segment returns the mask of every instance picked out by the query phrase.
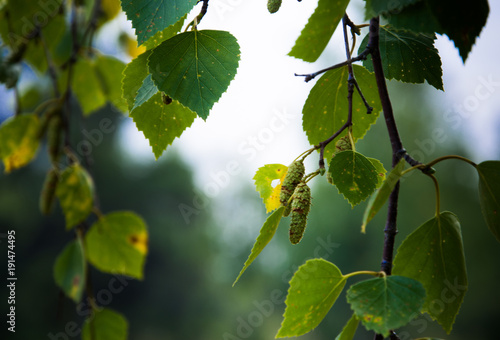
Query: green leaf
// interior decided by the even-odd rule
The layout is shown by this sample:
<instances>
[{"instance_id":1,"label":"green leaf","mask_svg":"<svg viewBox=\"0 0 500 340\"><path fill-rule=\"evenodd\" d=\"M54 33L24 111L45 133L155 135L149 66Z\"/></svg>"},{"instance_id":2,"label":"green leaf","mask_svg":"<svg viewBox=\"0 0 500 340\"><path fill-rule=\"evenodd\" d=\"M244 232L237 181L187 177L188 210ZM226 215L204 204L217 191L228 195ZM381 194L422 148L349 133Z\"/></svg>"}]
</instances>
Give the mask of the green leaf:
<instances>
[{"instance_id":1,"label":"green leaf","mask_svg":"<svg viewBox=\"0 0 500 340\"><path fill-rule=\"evenodd\" d=\"M342 331L335 339L336 340L350 340L354 339L355 334L359 324L359 320L354 313L352 316L344 327Z\"/></svg>"},{"instance_id":2,"label":"green leaf","mask_svg":"<svg viewBox=\"0 0 500 340\"><path fill-rule=\"evenodd\" d=\"M83 246L79 238L78 239L69 243L58 257L56 260L54 267L54 278L56 283L62 290L65 294L77 303L79 303L81 299L85 285L85 261L84 257Z\"/></svg>"},{"instance_id":3,"label":"green leaf","mask_svg":"<svg viewBox=\"0 0 500 340\"><path fill-rule=\"evenodd\" d=\"M327 139L344 125L347 119L348 109L347 91L348 67L343 67L326 72L317 82L310 92L303 109L303 128L311 145L315 145ZM364 136L372 124L374 124L381 111L381 105L374 75L361 66L357 65L353 65L354 74L363 93L369 104L374 108L372 114L366 114L367 110L360 97L357 91L354 91L353 98L353 136L354 142ZM325 148L325 157L328 158L332 156L335 150L335 141L347 134L347 129Z\"/></svg>"},{"instance_id":4,"label":"green leaf","mask_svg":"<svg viewBox=\"0 0 500 340\"><path fill-rule=\"evenodd\" d=\"M130 62L125 68L123 72L122 85L122 97L126 100L129 112L135 107L135 99L140 88L142 88L144 81L149 74L147 64L147 58L151 55L152 51L151 50L143 53Z\"/></svg>"},{"instance_id":5,"label":"green leaf","mask_svg":"<svg viewBox=\"0 0 500 340\"><path fill-rule=\"evenodd\" d=\"M40 123L38 117L34 114L23 114L6 119L0 126L0 155L5 167L5 173L9 173L13 170L20 168L30 163L34 158L37 152L39 145L38 132Z\"/></svg>"},{"instance_id":6,"label":"green leaf","mask_svg":"<svg viewBox=\"0 0 500 340\"><path fill-rule=\"evenodd\" d=\"M427 313L441 325L446 332L450 333L453 324L462 302L467 289L467 277L460 225L456 216L449 212L443 212L437 217L431 219L418 228L406 238L398 249L394 262L393 273L415 279L422 283L427 293L427 297L423 309Z\"/></svg>"},{"instance_id":7,"label":"green leaf","mask_svg":"<svg viewBox=\"0 0 500 340\"><path fill-rule=\"evenodd\" d=\"M240 50L236 38L228 32L223 31L205 30L200 31L196 30L179 34L165 41L154 49L148 60L149 70L157 87L171 97L198 114L202 118L206 120L212 107L227 89L236 72L240 56Z\"/></svg>"},{"instance_id":8,"label":"green leaf","mask_svg":"<svg viewBox=\"0 0 500 340\"><path fill-rule=\"evenodd\" d=\"M288 55L309 62L313 62L317 60L327 45L340 21L344 15L345 11L350 0L319 0L315 11L310 18Z\"/></svg>"},{"instance_id":9,"label":"green leaf","mask_svg":"<svg viewBox=\"0 0 500 340\"><path fill-rule=\"evenodd\" d=\"M400 0L396 1L378 0L366 0L365 13L365 17L368 21L372 17L382 15L390 15L399 13L405 7L420 1L422 0Z\"/></svg>"},{"instance_id":10,"label":"green leaf","mask_svg":"<svg viewBox=\"0 0 500 340\"><path fill-rule=\"evenodd\" d=\"M196 116L192 111L186 108L177 101L174 101L168 105L165 105L162 100L162 95L158 92L139 106L135 101L137 96L139 103L148 97L142 98L142 93L148 90L148 85L146 79L149 75L147 65L147 59L153 51L148 51L140 55L127 65L123 73L122 88L122 95L126 100L130 111L134 111L130 114L133 119L138 129L143 132L145 136L148 140L157 159L162 155L163 151L193 123ZM141 96L138 95L138 91L141 91ZM147 86L143 87L145 81Z\"/></svg>"},{"instance_id":11,"label":"green leaf","mask_svg":"<svg viewBox=\"0 0 500 340\"><path fill-rule=\"evenodd\" d=\"M180 137L185 130L192 125L196 117L196 114L176 101L166 105L164 104L160 93L157 93L145 103L139 107L135 108L130 115L136 124L138 130L142 131L148 140L157 160L171 143L172 144L176 137Z\"/></svg>"},{"instance_id":12,"label":"green leaf","mask_svg":"<svg viewBox=\"0 0 500 340\"><path fill-rule=\"evenodd\" d=\"M387 79L395 79L403 82L412 83L423 83L425 79L431 85L438 89L443 90L441 62L438 51L434 47L435 36L431 37L427 35L404 30L399 30L390 26L380 26L380 52L383 57L382 60L384 70L384 74ZM362 63L368 70L373 71L373 65L371 59L371 55ZM360 53L365 50L369 39L368 34L361 44L359 50Z\"/></svg>"},{"instance_id":13,"label":"green leaf","mask_svg":"<svg viewBox=\"0 0 500 340\"><path fill-rule=\"evenodd\" d=\"M386 175L387 170L384 167L382 162L377 159L368 157L367 158L372 164L375 168L377 173L378 178L377 176L378 181L377 182L376 188L378 188L382 185L386 178L385 173Z\"/></svg>"},{"instance_id":14,"label":"green leaf","mask_svg":"<svg viewBox=\"0 0 500 340\"><path fill-rule=\"evenodd\" d=\"M80 59L75 65L73 69L72 89L81 106L84 115L89 115L102 107L109 101L117 108L122 111L126 111L127 106L125 101L122 97L121 85L120 80L125 67L124 63L115 58L106 56L100 56L92 60L88 59ZM63 75L59 85L62 90L66 88L67 76Z\"/></svg>"},{"instance_id":15,"label":"green leaf","mask_svg":"<svg viewBox=\"0 0 500 340\"><path fill-rule=\"evenodd\" d=\"M128 275L138 279L142 279L145 259L148 249L148 234L145 223L142 218L131 212L114 212L102 217L92 225L85 237L85 243L88 261L101 271L114 274Z\"/></svg>"},{"instance_id":16,"label":"green leaf","mask_svg":"<svg viewBox=\"0 0 500 340\"><path fill-rule=\"evenodd\" d=\"M347 299L359 320L360 320L367 330L372 330L387 337L390 330L399 328L405 325L415 317L420 311L425 299L425 290L421 283L413 279L407 277L392 275L362 281L351 286L347 293Z\"/></svg>"},{"instance_id":17,"label":"green leaf","mask_svg":"<svg viewBox=\"0 0 500 340\"><path fill-rule=\"evenodd\" d=\"M397 28L410 30L414 32L425 33L432 35L436 32L440 31L440 26L437 20L431 12L426 1L419 1L405 8L399 13L392 13L389 15L385 16L389 24Z\"/></svg>"},{"instance_id":18,"label":"green leaf","mask_svg":"<svg viewBox=\"0 0 500 340\"><path fill-rule=\"evenodd\" d=\"M476 168L479 175L479 194L482 213L490 230L499 242L500 240L500 161L487 161L479 164Z\"/></svg>"},{"instance_id":19,"label":"green leaf","mask_svg":"<svg viewBox=\"0 0 500 340\"><path fill-rule=\"evenodd\" d=\"M68 230L85 220L92 210L93 204L94 185L91 177L85 169L79 165L76 164L69 167L61 174L59 182L56 189L56 194L60 202L61 207L65 216L66 224L66 229Z\"/></svg>"},{"instance_id":20,"label":"green leaf","mask_svg":"<svg viewBox=\"0 0 500 340\"><path fill-rule=\"evenodd\" d=\"M288 170L287 166L280 164L267 164L260 168L259 168L253 178L255 183L256 189L263 201L266 207L266 212L272 211L276 209L280 206L280 197L281 185ZM279 179L279 183L273 187L272 182Z\"/></svg>"},{"instance_id":21,"label":"green leaf","mask_svg":"<svg viewBox=\"0 0 500 340\"><path fill-rule=\"evenodd\" d=\"M328 170L333 181L339 192L348 200L352 207L358 204L369 196L376 188L378 181L378 175L377 170L370 161L366 157L359 153L349 150L340 152L333 157L330 163Z\"/></svg>"},{"instance_id":22,"label":"green leaf","mask_svg":"<svg viewBox=\"0 0 500 340\"><path fill-rule=\"evenodd\" d=\"M35 23L40 30L46 45L49 52L53 52L63 36L65 31L65 17L59 13L60 3L49 3L42 1L21 0L17 1L7 1L7 3L0 13L0 33L2 41L10 46L14 52L25 48L23 55L24 60L28 62L36 70L43 74L46 71L47 65L44 49L40 39L34 39L34 34L37 29Z\"/></svg>"},{"instance_id":23,"label":"green leaf","mask_svg":"<svg viewBox=\"0 0 500 340\"><path fill-rule=\"evenodd\" d=\"M98 85L99 81L97 74L94 71L94 65L93 61L87 59L79 58L77 64L76 62L73 68L73 87L72 89L75 95L78 100L84 115L90 115L90 114L106 104L106 96ZM64 79L63 83L67 80L67 75L62 78ZM62 86L65 88L66 84Z\"/></svg>"},{"instance_id":24,"label":"green leaf","mask_svg":"<svg viewBox=\"0 0 500 340\"><path fill-rule=\"evenodd\" d=\"M362 232L365 233L367 223L371 221L388 199L391 193L396 185L400 179L405 166L405 160L401 159L397 165L393 168L385 180L382 185L370 199L365 209L362 225Z\"/></svg>"},{"instance_id":25,"label":"green leaf","mask_svg":"<svg viewBox=\"0 0 500 340\"><path fill-rule=\"evenodd\" d=\"M99 80L98 84L105 98L118 109L122 112L127 112L127 106L126 101L122 98L121 83L122 74L125 68L125 64L121 61L113 57L101 55L95 60L94 69Z\"/></svg>"},{"instance_id":26,"label":"green leaf","mask_svg":"<svg viewBox=\"0 0 500 340\"><path fill-rule=\"evenodd\" d=\"M281 207L276 210L268 217L266 221L262 227L254 245L249 256L235 281L234 280L233 286L237 283L239 279L246 270L270 241L273 237L281 220L283 213L285 207Z\"/></svg>"},{"instance_id":27,"label":"green leaf","mask_svg":"<svg viewBox=\"0 0 500 340\"><path fill-rule=\"evenodd\" d=\"M131 111L140 106L146 102L159 91L158 89L152 80L151 74L149 74L144 80L142 85L139 89L136 96L134 105Z\"/></svg>"},{"instance_id":28,"label":"green leaf","mask_svg":"<svg viewBox=\"0 0 500 340\"><path fill-rule=\"evenodd\" d=\"M476 40L486 23L489 13L489 6L487 0L480 0L472 2L466 1L457 2L453 0L426 0L427 5L430 10L439 23L441 29L436 33L446 34L454 43L458 50L464 63Z\"/></svg>"},{"instance_id":29,"label":"green leaf","mask_svg":"<svg viewBox=\"0 0 500 340\"><path fill-rule=\"evenodd\" d=\"M346 281L339 268L330 262L322 259L313 259L307 261L302 267L301 265L290 281L290 286L286 300L286 308L283 321L276 337L277 338L297 336L303 335L318 326L331 308L344 288Z\"/></svg>"},{"instance_id":30,"label":"green leaf","mask_svg":"<svg viewBox=\"0 0 500 340\"><path fill-rule=\"evenodd\" d=\"M143 45L147 50L153 49L159 45L164 41L169 39L177 34L182 28L187 15L184 15L181 19L174 24L166 28L162 31L157 32L157 33L146 41Z\"/></svg>"},{"instance_id":31,"label":"green leaf","mask_svg":"<svg viewBox=\"0 0 500 340\"><path fill-rule=\"evenodd\" d=\"M122 7L126 14L128 19L132 21L132 25L136 30L139 46L144 43L158 32L163 30L168 27L175 24L185 16L196 4L198 0L135 0L137 1L122 0Z\"/></svg>"},{"instance_id":32,"label":"green leaf","mask_svg":"<svg viewBox=\"0 0 500 340\"><path fill-rule=\"evenodd\" d=\"M128 337L128 323L124 316L108 308L104 308L95 312L95 315L86 319L82 329L82 340L126 340Z\"/></svg>"}]
</instances>

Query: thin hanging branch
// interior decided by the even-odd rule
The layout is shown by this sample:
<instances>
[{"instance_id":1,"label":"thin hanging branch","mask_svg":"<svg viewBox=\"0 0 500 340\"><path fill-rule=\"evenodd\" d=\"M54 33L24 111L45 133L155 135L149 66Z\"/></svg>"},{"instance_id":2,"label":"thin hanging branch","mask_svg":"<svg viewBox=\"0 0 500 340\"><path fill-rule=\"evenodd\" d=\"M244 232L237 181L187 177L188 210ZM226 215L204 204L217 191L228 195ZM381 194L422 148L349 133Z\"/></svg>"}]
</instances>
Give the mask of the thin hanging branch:
<instances>
[{"instance_id":1,"label":"thin hanging branch","mask_svg":"<svg viewBox=\"0 0 500 340\"><path fill-rule=\"evenodd\" d=\"M313 79L317 76L330 70L336 69L347 65L350 63L358 61L365 60L370 53L370 49L367 47L361 54L356 57L350 59L352 60L349 61L347 60L329 67L310 74L299 74L295 73L295 76L301 76L305 77L305 82L308 82Z\"/></svg>"},{"instance_id":2,"label":"thin hanging branch","mask_svg":"<svg viewBox=\"0 0 500 340\"><path fill-rule=\"evenodd\" d=\"M373 65L378 90L384 114L386 124L392 148L392 167L394 168L403 156L400 151L404 149L395 120L392 106L386 84L382 63L379 47L379 17L375 17L370 20L369 45L370 46ZM381 265L381 270L390 275L392 271L392 267L395 239L397 232L397 223L398 201L400 184L399 180L389 198L386 225L384 231L385 235L383 253ZM375 340L382 340L384 337L380 334L375 334Z\"/></svg>"},{"instance_id":3,"label":"thin hanging branch","mask_svg":"<svg viewBox=\"0 0 500 340\"><path fill-rule=\"evenodd\" d=\"M345 13L343 20L343 30L347 61L344 62L331 67L306 76L306 82L312 79L317 75L332 69L344 66L348 66L349 73L348 80L348 115L346 123L331 136L326 140L321 142L315 146L315 149L320 149L319 165L319 169L325 169L324 154L325 147L337 137L346 129L352 125L353 97L354 88L357 89L367 109L367 113L370 114L373 109L367 102L355 78L352 63L359 60L359 56L355 58L351 58L351 50L347 33L347 27L356 27ZM367 47L363 53L365 59L371 49Z\"/></svg>"}]
</instances>

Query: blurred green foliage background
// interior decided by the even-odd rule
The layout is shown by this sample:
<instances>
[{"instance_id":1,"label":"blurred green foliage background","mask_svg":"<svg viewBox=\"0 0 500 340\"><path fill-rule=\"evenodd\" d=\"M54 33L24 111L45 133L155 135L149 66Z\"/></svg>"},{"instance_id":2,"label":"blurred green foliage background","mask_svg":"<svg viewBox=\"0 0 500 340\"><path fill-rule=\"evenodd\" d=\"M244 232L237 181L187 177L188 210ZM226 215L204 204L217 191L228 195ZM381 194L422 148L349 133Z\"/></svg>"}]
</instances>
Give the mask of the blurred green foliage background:
<instances>
[{"instance_id":1,"label":"blurred green foliage background","mask_svg":"<svg viewBox=\"0 0 500 340\"><path fill-rule=\"evenodd\" d=\"M312 185L313 203L304 240L295 247L288 243L288 219L283 220L274 239L236 285L231 285L247 256L265 218L264 209L248 178L236 178L243 183L229 201L201 197L193 182L192 172L174 147L156 163L140 164L129 157L119 144L118 134L124 121L121 115L109 107L91 116L84 125L87 131L97 130L101 119L110 118L116 128L111 134L102 134L103 140L92 148L90 169L94 177L102 212L133 210L144 218L149 227L150 245L143 281L118 278L92 270L93 288L98 304L122 312L130 322L130 339L273 339L280 325L287 283L294 271L309 258L321 256L336 264L344 273L360 270L378 270L383 246L384 213L380 213L368 226L366 235L359 232L364 203L353 209L324 178L316 178ZM59 206L50 217L42 217L38 211L38 198L49 161L43 151L34 163L25 168L0 177L0 217L2 253L6 254L5 231L16 230L16 339L76 339L85 314L89 312L88 304L81 305L76 312L74 304L59 292L53 280L52 269L55 258L74 234L66 231ZM477 176L471 167L457 161L447 161L436 166L441 187L442 209L455 212L461 220L470 286L452 334L447 336L437 324L422 315L400 332L401 340L428 336L459 340L496 338L500 296L498 288L500 247L487 229L480 213L476 188ZM409 151L425 151L423 140L432 135L428 123L433 122L439 126L439 119L433 119L421 102L426 90L419 86L401 86L391 88L402 136ZM403 180L400 200L398 245L415 228L433 216L435 200L433 184L428 178L415 173ZM351 314L343 294L319 327L301 339L331 340L341 329ZM389 169L388 139L383 122L379 122L357 146L359 152L381 159ZM459 138L448 135L444 143L434 143L433 152L425 155L427 160L446 154L468 155ZM197 211L186 220L178 207L183 203ZM0 290L2 298L2 320L6 318L6 285L2 284ZM355 339L371 339L373 335L360 328ZM193 206L194 197L203 198L203 208Z\"/></svg>"}]
</instances>

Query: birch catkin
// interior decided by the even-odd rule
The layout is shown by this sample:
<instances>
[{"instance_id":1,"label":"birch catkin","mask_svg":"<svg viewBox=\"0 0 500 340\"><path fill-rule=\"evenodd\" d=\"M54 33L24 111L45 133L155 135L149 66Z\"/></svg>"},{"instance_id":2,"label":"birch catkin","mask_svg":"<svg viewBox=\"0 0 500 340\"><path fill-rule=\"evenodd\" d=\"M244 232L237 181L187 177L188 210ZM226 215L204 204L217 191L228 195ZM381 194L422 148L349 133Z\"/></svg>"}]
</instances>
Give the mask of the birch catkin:
<instances>
[{"instance_id":1,"label":"birch catkin","mask_svg":"<svg viewBox=\"0 0 500 340\"><path fill-rule=\"evenodd\" d=\"M288 216L290 212L290 206L287 206L288 201L294 192L295 189L302 179L305 173L305 168L303 162L303 160L299 160L294 162L289 166L288 171L284 179L281 187L280 198L280 203L287 208L285 208L284 216Z\"/></svg>"},{"instance_id":2,"label":"birch catkin","mask_svg":"<svg viewBox=\"0 0 500 340\"><path fill-rule=\"evenodd\" d=\"M291 214L291 221L289 233L289 238L291 243L295 244L299 243L304 233L306 227L307 221L307 216L309 212L311 203L311 193L309 188L306 183L302 182L297 186L291 206L292 213Z\"/></svg>"}]
</instances>

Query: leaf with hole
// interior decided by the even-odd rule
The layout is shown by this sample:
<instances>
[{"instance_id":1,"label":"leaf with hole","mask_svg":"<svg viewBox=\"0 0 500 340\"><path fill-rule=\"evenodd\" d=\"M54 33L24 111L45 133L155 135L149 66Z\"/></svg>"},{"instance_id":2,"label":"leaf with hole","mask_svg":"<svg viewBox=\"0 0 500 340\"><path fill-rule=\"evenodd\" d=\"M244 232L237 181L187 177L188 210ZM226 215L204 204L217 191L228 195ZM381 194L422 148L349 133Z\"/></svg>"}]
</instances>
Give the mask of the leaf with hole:
<instances>
[{"instance_id":1,"label":"leaf with hole","mask_svg":"<svg viewBox=\"0 0 500 340\"><path fill-rule=\"evenodd\" d=\"M344 151L335 155L331 160L328 171L333 181L338 190L349 202L353 207L365 199L376 189L378 181L378 173L372 162L360 153L352 151Z\"/></svg>"},{"instance_id":2,"label":"leaf with hole","mask_svg":"<svg viewBox=\"0 0 500 340\"><path fill-rule=\"evenodd\" d=\"M56 283L67 296L72 299L75 303L79 303L82 297L83 292L86 280L85 273L85 261L82 242L78 239L73 241L68 244L57 258L54 267L54 279Z\"/></svg>"},{"instance_id":3,"label":"leaf with hole","mask_svg":"<svg viewBox=\"0 0 500 340\"><path fill-rule=\"evenodd\" d=\"M148 59L149 70L158 89L198 114L202 118L206 120L210 110L226 90L236 74L240 57L240 51L237 39L228 32L211 30L194 31L181 33L165 41L153 50Z\"/></svg>"},{"instance_id":4,"label":"leaf with hole","mask_svg":"<svg viewBox=\"0 0 500 340\"><path fill-rule=\"evenodd\" d=\"M482 213L490 230L498 241L500 241L500 161L486 161L479 164L476 168L479 175L479 194Z\"/></svg>"},{"instance_id":5,"label":"leaf with hole","mask_svg":"<svg viewBox=\"0 0 500 340\"><path fill-rule=\"evenodd\" d=\"M132 26L136 29L135 33L137 38L139 46L144 43L158 32L162 31L170 26L175 24L184 17L187 13L191 11L196 4L198 0L137 0L133 1L127 0L122 0L122 7L128 19L132 21Z\"/></svg>"},{"instance_id":6,"label":"leaf with hole","mask_svg":"<svg viewBox=\"0 0 500 340\"><path fill-rule=\"evenodd\" d=\"M94 317L88 318L85 321L82 328L82 340L127 340L128 336L128 325L127 321L123 315L108 308L103 308L103 309L96 311Z\"/></svg>"},{"instance_id":7,"label":"leaf with hole","mask_svg":"<svg viewBox=\"0 0 500 340\"><path fill-rule=\"evenodd\" d=\"M40 123L38 117L34 114L22 114L6 119L0 126L0 156L4 164L6 174L14 170L23 167L30 163L35 157L39 147L39 142L38 135Z\"/></svg>"},{"instance_id":8,"label":"leaf with hole","mask_svg":"<svg viewBox=\"0 0 500 340\"><path fill-rule=\"evenodd\" d=\"M245 262L245 263L239 274L233 284L233 286L237 283L239 279L246 270L250 265L257 257L270 241L273 237L281 220L284 211L284 207L280 207L271 214L267 219L261 229L259 235L256 240L250 254Z\"/></svg>"},{"instance_id":9,"label":"leaf with hole","mask_svg":"<svg viewBox=\"0 0 500 340\"><path fill-rule=\"evenodd\" d=\"M362 281L351 286L347 292L347 300L358 318L367 330L372 330L387 337L390 330L396 329L405 325L415 317L420 311L425 299L425 290L421 283L413 279L407 277L392 275Z\"/></svg>"},{"instance_id":10,"label":"leaf with hole","mask_svg":"<svg viewBox=\"0 0 500 340\"><path fill-rule=\"evenodd\" d=\"M306 134L311 145L315 145L329 138L346 123L347 119L348 105L347 95L348 67L342 67L337 69L326 72L317 82L311 90L303 108L303 129ZM363 93L369 104L373 109L372 114L367 114L367 110L357 91L354 91L353 98L353 130L352 134L355 143L358 139L362 139L371 126L377 119L382 109L374 75L361 66L357 65L352 65L356 79ZM330 158L335 151L335 142L340 138L348 134L346 129L340 135L325 148L325 158Z\"/></svg>"},{"instance_id":11,"label":"leaf with hole","mask_svg":"<svg viewBox=\"0 0 500 340\"><path fill-rule=\"evenodd\" d=\"M164 104L160 93L158 92L146 102L139 107L135 108L130 115L137 126L138 130L142 131L148 141L157 160L167 148L178 137L188 128L192 125L196 117L196 114L176 101L174 101L168 105Z\"/></svg>"},{"instance_id":12,"label":"leaf with hole","mask_svg":"<svg viewBox=\"0 0 500 340\"><path fill-rule=\"evenodd\" d=\"M61 174L59 183L57 184L56 193L65 216L66 224L67 231L85 220L92 210L93 206L94 185L91 176L84 168L77 164L75 164L63 170L65 171Z\"/></svg>"},{"instance_id":13,"label":"leaf with hole","mask_svg":"<svg viewBox=\"0 0 500 340\"><path fill-rule=\"evenodd\" d=\"M316 10L311 16L288 55L309 62L315 62L323 52L340 21L344 15L345 11L350 0L319 0Z\"/></svg>"},{"instance_id":14,"label":"leaf with hole","mask_svg":"<svg viewBox=\"0 0 500 340\"><path fill-rule=\"evenodd\" d=\"M434 46L435 36L428 35L405 30L400 30L390 26L381 26L379 34L380 43L380 54L383 56L382 61L385 77L388 79L395 79L403 82L412 83L422 83L426 80L431 85L440 90L443 90L441 62L438 51ZM373 65L371 59L371 55L362 63L368 70L373 71ZM369 39L368 34L364 39L359 48L359 53L365 50Z\"/></svg>"},{"instance_id":15,"label":"leaf with hole","mask_svg":"<svg viewBox=\"0 0 500 340\"><path fill-rule=\"evenodd\" d=\"M391 193L396 185L400 179L405 166L405 160L401 159L397 165L393 168L383 183L380 187L372 196L368 202L363 216L362 229L363 234L366 230L367 223L371 221L388 199Z\"/></svg>"},{"instance_id":16,"label":"leaf with hole","mask_svg":"<svg viewBox=\"0 0 500 340\"><path fill-rule=\"evenodd\" d=\"M288 167L281 164L267 164L257 170L256 174L253 177L256 189L263 201L266 207L266 213L277 209L280 205L280 193L283 180L287 173Z\"/></svg>"},{"instance_id":17,"label":"leaf with hole","mask_svg":"<svg viewBox=\"0 0 500 340\"><path fill-rule=\"evenodd\" d=\"M307 333L317 327L324 318L339 296L345 286L346 280L339 269L332 263L322 259L312 259L301 265L290 281L290 286L286 300L286 307L282 324L275 338L291 337L299 336Z\"/></svg>"},{"instance_id":18,"label":"leaf with hole","mask_svg":"<svg viewBox=\"0 0 500 340\"><path fill-rule=\"evenodd\" d=\"M136 58L128 64L123 73L122 88L122 96L126 99L130 114L138 129L143 132L148 141L157 160L167 148L176 138L180 137L185 130L190 127L196 118L196 114L176 101L172 101L169 105L165 105L162 100L161 94L153 83L149 83L146 79L150 76L148 72L147 59L153 51L147 51ZM155 89L157 90L152 96L148 98Z\"/></svg>"},{"instance_id":19,"label":"leaf with hole","mask_svg":"<svg viewBox=\"0 0 500 340\"><path fill-rule=\"evenodd\" d=\"M87 258L89 262L101 271L113 274L127 275L139 279L143 278L144 265L146 256L148 251L148 234L146 225L142 218L131 212L124 211L122 212L114 212L102 217L91 226L85 237L85 248L87 251Z\"/></svg>"},{"instance_id":20,"label":"leaf with hole","mask_svg":"<svg viewBox=\"0 0 500 340\"><path fill-rule=\"evenodd\" d=\"M448 334L451 330L458 313L466 292L468 283L460 224L456 216L449 212L442 212L440 215L431 219L419 227L406 238L398 249L394 262L393 273L415 279L422 283L427 293L427 297L423 306L423 310L439 323Z\"/></svg>"}]
</instances>

